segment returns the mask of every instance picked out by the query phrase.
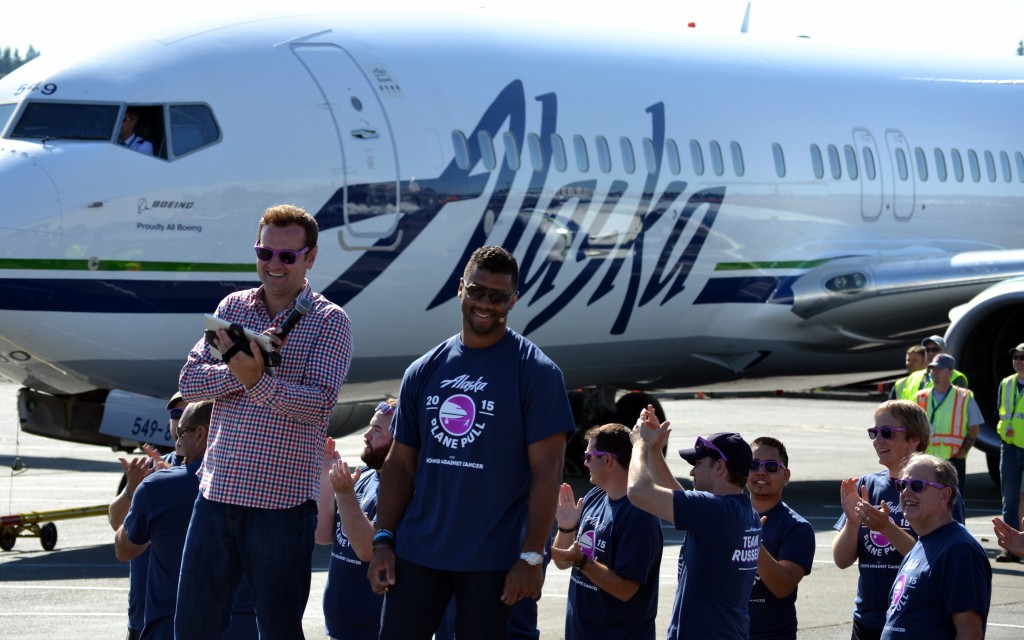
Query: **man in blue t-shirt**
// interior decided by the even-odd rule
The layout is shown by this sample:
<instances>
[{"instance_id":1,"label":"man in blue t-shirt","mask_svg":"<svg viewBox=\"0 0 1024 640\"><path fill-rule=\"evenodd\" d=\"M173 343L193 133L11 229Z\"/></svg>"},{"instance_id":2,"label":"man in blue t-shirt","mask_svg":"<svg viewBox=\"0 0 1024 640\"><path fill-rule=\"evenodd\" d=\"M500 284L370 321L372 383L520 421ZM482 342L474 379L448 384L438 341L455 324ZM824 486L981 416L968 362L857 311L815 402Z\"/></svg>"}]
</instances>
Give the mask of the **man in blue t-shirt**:
<instances>
[{"instance_id":1,"label":"man in blue t-shirt","mask_svg":"<svg viewBox=\"0 0 1024 640\"><path fill-rule=\"evenodd\" d=\"M923 452L929 444L930 426L926 412L911 401L890 400L881 404L874 413L874 426L866 430L879 461L886 469L873 474L843 480L840 487L843 513L833 528L838 531L832 543L833 561L842 570L858 562L859 576L851 640L877 640L881 635L888 603L888 595L901 562L914 545L916 536L903 512L895 482L908 458L915 452ZM964 517L963 504L958 495L953 510L954 518L962 522Z\"/></svg>"},{"instance_id":2,"label":"man in blue t-shirt","mask_svg":"<svg viewBox=\"0 0 1024 640\"><path fill-rule=\"evenodd\" d=\"M629 428L613 423L591 428L585 435L589 443L583 457L595 488L577 502L569 485L562 483L556 514L558 529L552 550L552 560L559 569L572 568L566 610L565 640L654 640L659 576L664 539L660 519L632 505L627 496L628 470L632 453Z\"/></svg>"},{"instance_id":3,"label":"man in blue t-shirt","mask_svg":"<svg viewBox=\"0 0 1024 640\"><path fill-rule=\"evenodd\" d=\"M981 545L952 515L958 491L957 472L951 462L930 455L917 453L910 457L897 483L903 512L920 537L902 562L891 590L882 639L923 638L930 640L951 640L955 638L984 638L990 604L992 572L987 555Z\"/></svg>"},{"instance_id":4,"label":"man in blue t-shirt","mask_svg":"<svg viewBox=\"0 0 1024 640\"><path fill-rule=\"evenodd\" d=\"M452 595L456 601L456 637L501 638L506 632L509 608L522 598L539 598L543 583L542 552L554 520L566 439L575 430L561 370L531 342L505 326L518 298L518 264L504 248L488 246L476 250L468 261L458 288L462 319L462 331L428 352L407 369L401 386L394 444L381 473L377 519L369 577L375 592L386 594L380 639L428 639L438 625Z\"/></svg>"},{"instance_id":5,"label":"man in blue t-shirt","mask_svg":"<svg viewBox=\"0 0 1024 640\"><path fill-rule=\"evenodd\" d=\"M392 398L378 405L363 436L364 448L360 458L366 464L352 473L345 462L341 461L332 438L327 439L315 538L317 544L333 544L323 600L326 633L331 639L362 640L377 640L384 597L373 592L367 578L368 563L371 558L379 483L378 472L392 447L393 437L391 426L398 400Z\"/></svg>"},{"instance_id":6,"label":"man in blue t-shirt","mask_svg":"<svg viewBox=\"0 0 1024 640\"><path fill-rule=\"evenodd\" d=\"M782 442L772 437L760 437L751 442L753 459L747 485L753 507L762 518L763 527L758 559L758 570L749 600L750 639L795 640L798 628L796 611L797 587L802 578L811 572L815 548L815 533L810 523L789 507L782 499L782 493L791 476L787 451Z\"/></svg>"},{"instance_id":7,"label":"man in blue t-shirt","mask_svg":"<svg viewBox=\"0 0 1024 640\"><path fill-rule=\"evenodd\" d=\"M629 471L628 498L635 506L674 523L677 529L687 533L680 551L678 585L668 630L668 640L715 638L747 639L749 631L748 602L758 564L761 528L760 520L744 490L753 459L750 447L738 433L717 433L706 438L698 437L693 447L678 452L692 466L693 491L684 490L672 474L662 453L671 432L668 421L659 425L653 406L648 405L631 431L633 447Z\"/></svg>"}]
</instances>

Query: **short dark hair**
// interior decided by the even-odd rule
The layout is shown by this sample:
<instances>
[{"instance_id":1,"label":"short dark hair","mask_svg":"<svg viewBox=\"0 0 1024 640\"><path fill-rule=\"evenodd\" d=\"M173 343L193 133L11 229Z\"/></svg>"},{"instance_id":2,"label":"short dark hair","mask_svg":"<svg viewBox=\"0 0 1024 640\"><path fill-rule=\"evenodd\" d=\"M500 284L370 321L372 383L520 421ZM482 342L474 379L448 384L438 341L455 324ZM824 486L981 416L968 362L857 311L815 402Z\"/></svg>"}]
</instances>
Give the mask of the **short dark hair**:
<instances>
[{"instance_id":1,"label":"short dark hair","mask_svg":"<svg viewBox=\"0 0 1024 640\"><path fill-rule=\"evenodd\" d=\"M771 447L777 449L784 465L788 468L789 466L788 454L783 443L777 439L769 436L764 436L754 439L751 443L751 449L755 446L760 445Z\"/></svg>"},{"instance_id":2,"label":"short dark hair","mask_svg":"<svg viewBox=\"0 0 1024 640\"><path fill-rule=\"evenodd\" d=\"M470 269L475 268L497 274L506 274L511 276L513 289L518 289L519 273L518 264L514 256L508 251L502 247L488 245L476 249L470 257L464 269L463 278L468 277Z\"/></svg>"},{"instance_id":3,"label":"short dark hair","mask_svg":"<svg viewBox=\"0 0 1024 640\"><path fill-rule=\"evenodd\" d=\"M281 228L295 223L305 230L305 247L313 248L317 246L318 236L318 224L314 217L301 208L293 205L276 205L266 209L261 218L258 226L257 243L262 242L262 230L270 224Z\"/></svg>"},{"instance_id":4,"label":"short dark hair","mask_svg":"<svg viewBox=\"0 0 1024 640\"><path fill-rule=\"evenodd\" d=\"M179 422L179 429L186 429L201 426L209 428L212 417L213 401L208 399L188 404L183 412Z\"/></svg>"},{"instance_id":5,"label":"short dark hair","mask_svg":"<svg viewBox=\"0 0 1024 640\"><path fill-rule=\"evenodd\" d=\"M922 408L913 402L902 400L888 400L879 405L874 414L876 416L884 412L889 412L902 424L890 426L901 426L907 429L905 435L906 439L913 437L919 438L919 443L917 447L917 452L924 452L928 447L930 440L931 426L927 415Z\"/></svg>"},{"instance_id":6,"label":"short dark hair","mask_svg":"<svg viewBox=\"0 0 1024 640\"><path fill-rule=\"evenodd\" d=\"M628 470L633 447L630 438L630 429L621 423L608 423L603 425L593 427L586 431L585 436L588 440L593 438L595 449L615 454L617 461L623 468Z\"/></svg>"}]
</instances>

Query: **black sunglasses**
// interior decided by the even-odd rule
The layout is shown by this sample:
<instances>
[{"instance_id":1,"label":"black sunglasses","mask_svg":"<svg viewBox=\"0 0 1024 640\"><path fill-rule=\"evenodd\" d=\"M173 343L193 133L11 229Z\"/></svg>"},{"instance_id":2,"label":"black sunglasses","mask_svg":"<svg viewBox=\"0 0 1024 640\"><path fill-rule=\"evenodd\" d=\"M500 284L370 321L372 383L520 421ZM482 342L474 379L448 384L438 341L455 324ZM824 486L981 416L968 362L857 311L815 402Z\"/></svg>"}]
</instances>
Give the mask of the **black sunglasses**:
<instances>
[{"instance_id":1,"label":"black sunglasses","mask_svg":"<svg viewBox=\"0 0 1024 640\"><path fill-rule=\"evenodd\" d=\"M928 486L940 489L940 490L946 488L946 485L918 479L911 480L899 479L894 479L894 484L898 491L902 492L909 486L914 493L922 493L925 487Z\"/></svg>"},{"instance_id":2,"label":"black sunglasses","mask_svg":"<svg viewBox=\"0 0 1024 640\"><path fill-rule=\"evenodd\" d=\"M899 427L883 426L881 427L873 427L866 429L870 440L875 440L879 434L884 439L888 440L893 438L895 432L906 432L907 428Z\"/></svg>"},{"instance_id":3,"label":"black sunglasses","mask_svg":"<svg viewBox=\"0 0 1024 640\"><path fill-rule=\"evenodd\" d=\"M767 473L774 474L786 468L782 462L774 460L767 460L763 461L756 458L752 460L750 472L755 473L759 472L762 467L766 470Z\"/></svg>"},{"instance_id":4,"label":"black sunglasses","mask_svg":"<svg viewBox=\"0 0 1024 640\"><path fill-rule=\"evenodd\" d=\"M278 256L280 260L283 264L290 265L294 264L299 256L308 253L311 248L307 247L300 250L276 250L258 245L254 245L254 249L258 259L264 262L268 262L272 260L274 256Z\"/></svg>"},{"instance_id":5,"label":"black sunglasses","mask_svg":"<svg viewBox=\"0 0 1024 640\"><path fill-rule=\"evenodd\" d=\"M469 298L474 301L482 301L486 298L491 303L496 305L507 306L517 291L509 293L472 283L467 283L462 278L463 289Z\"/></svg>"}]
</instances>

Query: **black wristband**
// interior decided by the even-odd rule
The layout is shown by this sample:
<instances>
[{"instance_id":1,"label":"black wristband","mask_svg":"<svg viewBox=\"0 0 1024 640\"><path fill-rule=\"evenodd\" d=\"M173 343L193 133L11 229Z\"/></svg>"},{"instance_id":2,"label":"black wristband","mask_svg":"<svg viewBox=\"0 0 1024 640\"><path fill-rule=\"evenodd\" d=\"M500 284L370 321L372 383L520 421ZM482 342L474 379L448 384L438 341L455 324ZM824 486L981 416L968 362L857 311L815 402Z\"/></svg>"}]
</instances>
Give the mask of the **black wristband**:
<instances>
[{"instance_id":1,"label":"black wristband","mask_svg":"<svg viewBox=\"0 0 1024 640\"><path fill-rule=\"evenodd\" d=\"M588 556L584 554L580 560L574 563L573 562L573 567L581 571L582 571L585 566L589 560Z\"/></svg>"},{"instance_id":2,"label":"black wristband","mask_svg":"<svg viewBox=\"0 0 1024 640\"><path fill-rule=\"evenodd\" d=\"M569 528L563 528L560 526L558 526L558 531L564 533L575 533L577 530L577 526L576 526Z\"/></svg>"}]
</instances>

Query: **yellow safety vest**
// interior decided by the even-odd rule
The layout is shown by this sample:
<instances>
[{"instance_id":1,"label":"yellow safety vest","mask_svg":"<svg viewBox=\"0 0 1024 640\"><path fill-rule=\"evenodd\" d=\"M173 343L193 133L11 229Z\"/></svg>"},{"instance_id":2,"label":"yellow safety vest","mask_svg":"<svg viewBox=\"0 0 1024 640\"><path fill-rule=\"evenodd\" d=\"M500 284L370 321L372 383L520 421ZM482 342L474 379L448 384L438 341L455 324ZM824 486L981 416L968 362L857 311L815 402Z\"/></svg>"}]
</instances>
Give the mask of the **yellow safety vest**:
<instances>
[{"instance_id":1,"label":"yellow safety vest","mask_svg":"<svg viewBox=\"0 0 1024 640\"><path fill-rule=\"evenodd\" d=\"M932 398L933 388L928 388L917 393L917 404L928 414L932 432L930 441L926 453L948 460L961 449L968 426L968 401L972 394L968 389L952 386L940 405L933 407Z\"/></svg>"},{"instance_id":2,"label":"yellow safety vest","mask_svg":"<svg viewBox=\"0 0 1024 640\"><path fill-rule=\"evenodd\" d=\"M1003 441L1018 447L1024 447L1024 407L1022 403L1024 399L1024 394L1017 396L1017 374L1006 377L1000 384L998 395L999 420L997 426L997 432ZM1012 431L1012 435L1007 435L1008 428Z\"/></svg>"},{"instance_id":3,"label":"yellow safety vest","mask_svg":"<svg viewBox=\"0 0 1024 640\"><path fill-rule=\"evenodd\" d=\"M927 377L927 368L912 373L905 378L897 380L894 386L894 398L908 401L915 402L920 391L927 388L931 388L933 384L930 377ZM951 378L952 386L967 388L968 384L967 377L961 372L954 369ZM900 386L901 381L904 383Z\"/></svg>"}]
</instances>

